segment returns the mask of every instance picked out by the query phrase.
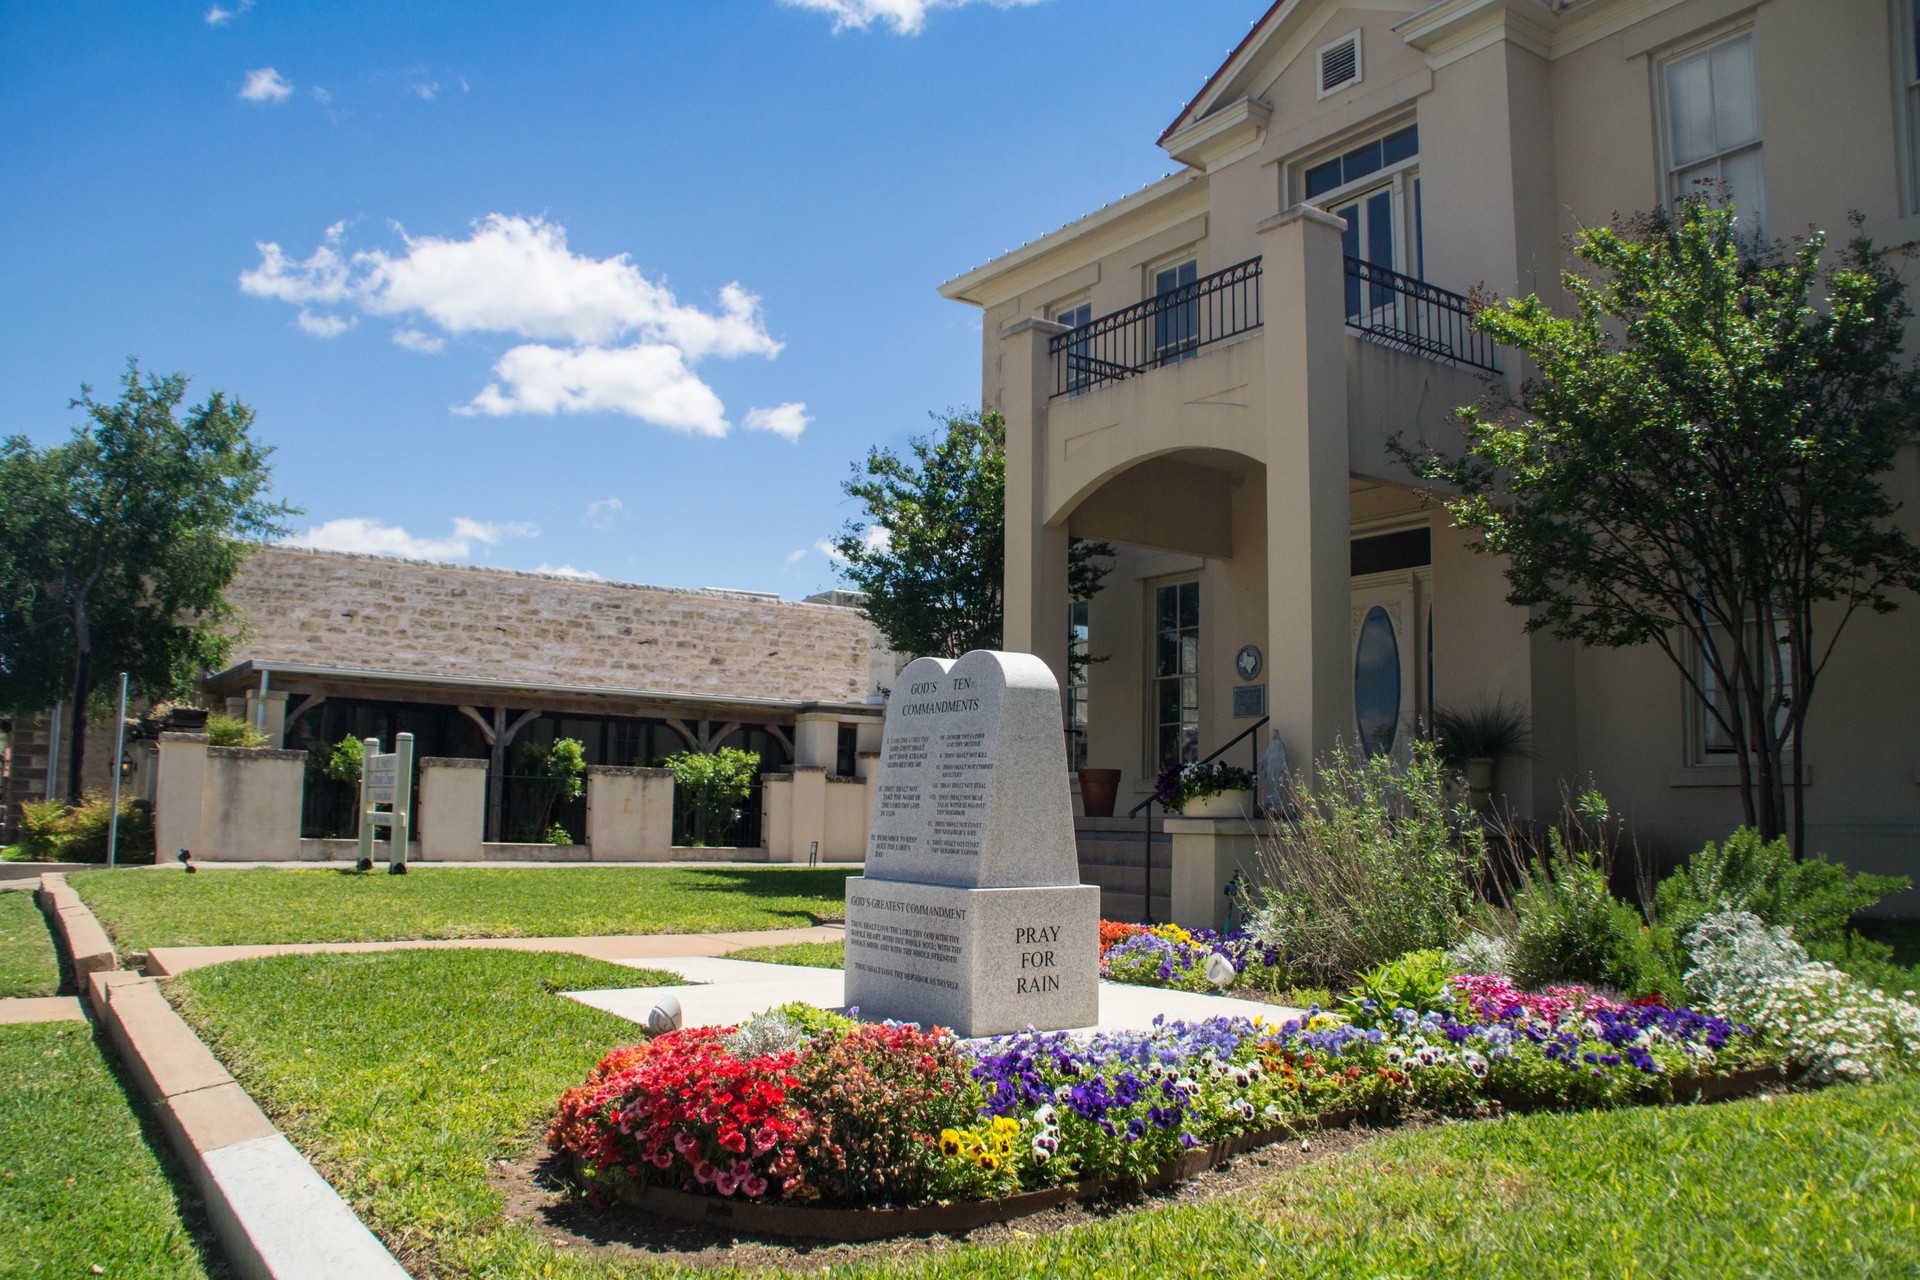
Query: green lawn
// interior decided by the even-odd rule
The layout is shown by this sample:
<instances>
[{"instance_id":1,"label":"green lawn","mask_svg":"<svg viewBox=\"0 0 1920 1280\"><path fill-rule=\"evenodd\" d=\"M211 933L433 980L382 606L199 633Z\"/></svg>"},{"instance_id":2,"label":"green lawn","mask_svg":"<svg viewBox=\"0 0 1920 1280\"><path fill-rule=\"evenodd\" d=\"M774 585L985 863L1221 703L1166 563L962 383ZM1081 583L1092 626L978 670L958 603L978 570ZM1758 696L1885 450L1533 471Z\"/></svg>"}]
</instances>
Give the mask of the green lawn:
<instances>
[{"instance_id":1,"label":"green lawn","mask_svg":"<svg viewBox=\"0 0 1920 1280\"><path fill-rule=\"evenodd\" d=\"M188 1181L173 1168L162 1132L130 1100L130 1095L84 1022L0 1026L0 1205L0 1274L18 1280L34 1277L201 1277L224 1275Z\"/></svg>"},{"instance_id":2,"label":"green lawn","mask_svg":"<svg viewBox=\"0 0 1920 1280\"><path fill-rule=\"evenodd\" d=\"M1073 1277L1521 1277L1920 1276L1920 1079L1887 1084L1704 1107L1521 1117L1399 1133L1224 1200L1141 1212L999 1248L968 1247L853 1266L860 1277ZM284 957L194 971L169 988L231 1068L387 1240L417 1268L452 1277L709 1275L552 1249L536 1231L503 1221L487 1162L514 1154L542 1127L554 1100L607 1048L633 1039L635 1027L552 995L551 991L668 980L568 956L496 952Z\"/></svg>"},{"instance_id":3,"label":"green lawn","mask_svg":"<svg viewBox=\"0 0 1920 1280\"><path fill-rule=\"evenodd\" d=\"M0 891L0 998L46 996L58 993L60 979L57 956L45 917L35 901L32 891L16 889Z\"/></svg>"},{"instance_id":4,"label":"green lawn","mask_svg":"<svg viewBox=\"0 0 1920 1280\"><path fill-rule=\"evenodd\" d=\"M521 936L539 937L718 932L803 927L812 923L809 913L838 915L843 911L845 870L763 867L717 869L595 867L521 868L440 868L417 865L404 877L323 869L206 870L191 876L174 869L73 872L68 878L125 953L159 946Z\"/></svg>"},{"instance_id":5,"label":"green lawn","mask_svg":"<svg viewBox=\"0 0 1920 1280\"><path fill-rule=\"evenodd\" d=\"M725 958L738 960L833 969L844 969L845 942L800 942L768 946L747 948L728 953Z\"/></svg>"}]
</instances>

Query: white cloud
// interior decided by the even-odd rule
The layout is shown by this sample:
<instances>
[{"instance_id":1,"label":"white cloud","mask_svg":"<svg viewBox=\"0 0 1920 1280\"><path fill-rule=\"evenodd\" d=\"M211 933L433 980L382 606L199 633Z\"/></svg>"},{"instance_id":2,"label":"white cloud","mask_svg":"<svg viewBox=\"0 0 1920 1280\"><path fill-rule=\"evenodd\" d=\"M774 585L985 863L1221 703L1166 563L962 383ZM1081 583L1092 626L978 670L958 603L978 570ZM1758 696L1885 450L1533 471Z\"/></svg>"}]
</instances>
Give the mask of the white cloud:
<instances>
[{"instance_id":1,"label":"white cloud","mask_svg":"<svg viewBox=\"0 0 1920 1280\"><path fill-rule=\"evenodd\" d=\"M253 7L255 0L239 0L231 10L217 3L212 4L204 16L204 20L207 25L217 27L227 24L236 17L245 13Z\"/></svg>"},{"instance_id":2,"label":"white cloud","mask_svg":"<svg viewBox=\"0 0 1920 1280\"><path fill-rule=\"evenodd\" d=\"M445 339L411 328L402 328L392 333L392 342L408 350L423 354L432 354L440 352L444 347Z\"/></svg>"},{"instance_id":3,"label":"white cloud","mask_svg":"<svg viewBox=\"0 0 1920 1280\"><path fill-rule=\"evenodd\" d=\"M749 430L767 431L797 443L804 430L813 420L806 412L805 403L790 402L771 408L751 408L743 419L743 425Z\"/></svg>"},{"instance_id":4,"label":"white cloud","mask_svg":"<svg viewBox=\"0 0 1920 1280\"><path fill-rule=\"evenodd\" d=\"M356 318L343 318L337 315L316 313L302 307L297 316L297 324L303 331L315 336L325 338L337 337L358 322Z\"/></svg>"},{"instance_id":5,"label":"white cloud","mask_svg":"<svg viewBox=\"0 0 1920 1280\"><path fill-rule=\"evenodd\" d=\"M430 560L465 560L472 554L475 542L493 545L508 537L533 537L539 532L535 526L518 523L491 523L460 517L453 520L453 532L444 538L416 537L400 527L367 517L346 517L327 521L283 540L288 544L326 550Z\"/></svg>"},{"instance_id":6,"label":"white cloud","mask_svg":"<svg viewBox=\"0 0 1920 1280\"><path fill-rule=\"evenodd\" d=\"M617 497L610 497L590 502L586 507L583 519L590 527L603 532L610 531L624 511L624 503Z\"/></svg>"},{"instance_id":7,"label":"white cloud","mask_svg":"<svg viewBox=\"0 0 1920 1280\"><path fill-rule=\"evenodd\" d=\"M315 86L309 91L315 102L324 107L330 106L332 102L332 96L329 90L320 86Z\"/></svg>"},{"instance_id":8,"label":"white cloud","mask_svg":"<svg viewBox=\"0 0 1920 1280\"><path fill-rule=\"evenodd\" d=\"M432 78L422 69L417 68L407 74L407 91L424 101L433 101L442 87L440 83Z\"/></svg>"},{"instance_id":9,"label":"white cloud","mask_svg":"<svg viewBox=\"0 0 1920 1280\"><path fill-rule=\"evenodd\" d=\"M729 432L724 406L716 394L688 368L680 350L672 346L643 344L620 348L562 348L527 343L507 351L493 368L498 381L487 385L468 405L455 407L457 413L490 415L620 412L673 429L717 437Z\"/></svg>"},{"instance_id":10,"label":"white cloud","mask_svg":"<svg viewBox=\"0 0 1920 1280\"><path fill-rule=\"evenodd\" d=\"M589 570L583 570L564 563L557 566L542 562L535 571L563 577L597 581L604 581L604 576Z\"/></svg>"},{"instance_id":11,"label":"white cloud","mask_svg":"<svg viewBox=\"0 0 1920 1280\"><path fill-rule=\"evenodd\" d=\"M349 305L368 315L418 321L394 333L396 343L424 351L443 334L494 333L529 339L498 357L492 382L458 412L498 415L517 413L620 412L679 430L718 437L731 430L723 403L691 367L705 357L776 356L783 346L766 331L758 298L736 282L722 288L714 310L681 303L665 281L647 278L624 253L600 260L571 251L564 228L541 219L494 214L476 222L465 239L402 235L404 251L370 250L348 253L343 244L344 224L335 224L308 257L296 260L274 242L259 242L260 263L239 276L242 292L295 304ZM808 422L801 403L751 412L747 425L795 439Z\"/></svg>"},{"instance_id":12,"label":"white cloud","mask_svg":"<svg viewBox=\"0 0 1920 1280\"><path fill-rule=\"evenodd\" d=\"M1000 9L1023 7L1045 2L1042 0L779 0L784 5L831 15L835 32L848 29L863 30L877 22L888 24L897 34L918 35L923 28L930 10L961 7L970 3L984 2Z\"/></svg>"},{"instance_id":13,"label":"white cloud","mask_svg":"<svg viewBox=\"0 0 1920 1280\"><path fill-rule=\"evenodd\" d=\"M809 549L801 548L790 552L786 557L783 564L783 572L791 570L809 555Z\"/></svg>"},{"instance_id":14,"label":"white cloud","mask_svg":"<svg viewBox=\"0 0 1920 1280\"><path fill-rule=\"evenodd\" d=\"M866 551L871 552L888 550L891 546L889 532L883 527L875 525L867 528L861 536L861 544ZM817 540L813 548L837 565L847 564L847 557L840 552L832 541L825 539Z\"/></svg>"},{"instance_id":15,"label":"white cloud","mask_svg":"<svg viewBox=\"0 0 1920 1280\"><path fill-rule=\"evenodd\" d=\"M282 102L292 95L295 86L272 67L266 67L248 71L239 95L242 100L258 104L269 104Z\"/></svg>"}]
</instances>

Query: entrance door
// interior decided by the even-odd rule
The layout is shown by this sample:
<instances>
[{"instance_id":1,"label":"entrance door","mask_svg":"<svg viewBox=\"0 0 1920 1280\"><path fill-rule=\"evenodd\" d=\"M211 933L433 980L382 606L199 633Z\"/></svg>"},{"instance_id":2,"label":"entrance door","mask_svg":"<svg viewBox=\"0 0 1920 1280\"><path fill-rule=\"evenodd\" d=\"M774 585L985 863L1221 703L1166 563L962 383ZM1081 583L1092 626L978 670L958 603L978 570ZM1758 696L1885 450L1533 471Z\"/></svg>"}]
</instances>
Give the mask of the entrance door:
<instances>
[{"instance_id":1,"label":"entrance door","mask_svg":"<svg viewBox=\"0 0 1920 1280\"><path fill-rule=\"evenodd\" d=\"M1401 570L1353 579L1352 608L1353 733L1367 757L1409 750L1422 718L1429 714L1429 669L1426 661L1430 578L1426 570Z\"/></svg>"},{"instance_id":2,"label":"entrance door","mask_svg":"<svg viewBox=\"0 0 1920 1280\"><path fill-rule=\"evenodd\" d=\"M1396 241L1395 191L1393 186L1382 186L1332 210L1348 223L1342 237L1344 255L1389 271L1399 271L1401 267ZM1383 283L1364 284L1355 276L1349 273L1346 277L1346 317L1352 321L1369 316L1391 305L1395 293Z\"/></svg>"}]
</instances>

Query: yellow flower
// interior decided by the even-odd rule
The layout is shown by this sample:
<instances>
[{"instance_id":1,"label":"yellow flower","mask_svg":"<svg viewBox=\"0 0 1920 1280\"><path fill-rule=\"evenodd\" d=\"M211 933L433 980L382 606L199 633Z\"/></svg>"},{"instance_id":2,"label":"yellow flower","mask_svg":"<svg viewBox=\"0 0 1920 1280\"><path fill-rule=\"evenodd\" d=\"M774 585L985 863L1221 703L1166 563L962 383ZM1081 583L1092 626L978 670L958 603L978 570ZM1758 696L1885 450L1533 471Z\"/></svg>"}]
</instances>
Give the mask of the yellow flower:
<instances>
[{"instance_id":1,"label":"yellow flower","mask_svg":"<svg viewBox=\"0 0 1920 1280\"><path fill-rule=\"evenodd\" d=\"M1020 1127L1019 1122L1011 1118L1002 1116L997 1118L992 1122L991 1129L996 1136L1017 1134Z\"/></svg>"},{"instance_id":2,"label":"yellow flower","mask_svg":"<svg viewBox=\"0 0 1920 1280\"><path fill-rule=\"evenodd\" d=\"M990 1172L997 1169L999 1161L997 1156L990 1154L982 1154L977 1163L980 1168Z\"/></svg>"},{"instance_id":3,"label":"yellow flower","mask_svg":"<svg viewBox=\"0 0 1920 1280\"><path fill-rule=\"evenodd\" d=\"M940 1148L943 1154L950 1157L958 1155L961 1150L960 1135L954 1130L950 1128L942 1131L940 1138Z\"/></svg>"}]
</instances>

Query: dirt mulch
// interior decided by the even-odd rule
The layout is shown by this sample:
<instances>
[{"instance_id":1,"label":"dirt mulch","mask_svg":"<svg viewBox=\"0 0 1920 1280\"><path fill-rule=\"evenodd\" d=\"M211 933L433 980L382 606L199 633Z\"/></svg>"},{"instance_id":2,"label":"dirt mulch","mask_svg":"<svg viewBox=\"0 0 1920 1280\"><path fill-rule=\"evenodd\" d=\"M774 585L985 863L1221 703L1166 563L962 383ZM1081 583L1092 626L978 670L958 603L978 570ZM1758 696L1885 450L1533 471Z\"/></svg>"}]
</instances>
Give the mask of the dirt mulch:
<instances>
[{"instance_id":1,"label":"dirt mulch","mask_svg":"<svg viewBox=\"0 0 1920 1280\"><path fill-rule=\"evenodd\" d=\"M1203 1201L1251 1189L1288 1170L1364 1144L1388 1130L1357 1127L1323 1131L1249 1152L1198 1176L1156 1192L1075 1203L953 1235L916 1235L857 1244L747 1235L706 1225L670 1221L623 1204L596 1211L568 1194L564 1161L540 1149L513 1163L501 1162L493 1172L493 1182L502 1191L507 1218L530 1225L554 1247L614 1257L701 1267L723 1267L762 1272L801 1273L960 1245L999 1245L1033 1238L1153 1208ZM1392 1127L1399 1132L1415 1126L1404 1123Z\"/></svg>"}]
</instances>

